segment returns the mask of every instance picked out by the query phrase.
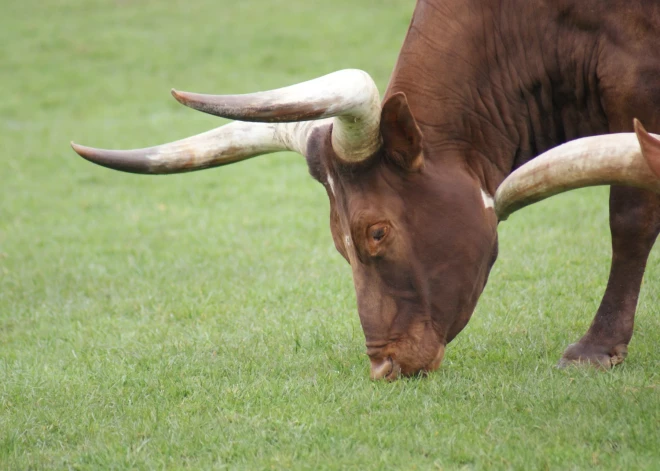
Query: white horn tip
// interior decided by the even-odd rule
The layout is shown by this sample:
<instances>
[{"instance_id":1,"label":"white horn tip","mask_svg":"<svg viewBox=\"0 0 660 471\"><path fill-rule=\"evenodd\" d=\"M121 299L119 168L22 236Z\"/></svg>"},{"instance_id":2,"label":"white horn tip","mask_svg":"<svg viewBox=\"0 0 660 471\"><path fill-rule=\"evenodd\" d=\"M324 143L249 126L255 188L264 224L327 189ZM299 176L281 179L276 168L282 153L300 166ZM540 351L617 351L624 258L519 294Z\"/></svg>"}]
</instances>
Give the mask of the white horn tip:
<instances>
[{"instance_id":1,"label":"white horn tip","mask_svg":"<svg viewBox=\"0 0 660 471\"><path fill-rule=\"evenodd\" d=\"M186 106L190 106L190 102L191 100L189 94L189 93L177 90L173 88L171 90L171 95L180 103Z\"/></svg>"},{"instance_id":2,"label":"white horn tip","mask_svg":"<svg viewBox=\"0 0 660 471\"><path fill-rule=\"evenodd\" d=\"M77 144L73 141L71 141L70 144L73 150L77 153L82 156L82 154L84 151L84 146L82 146Z\"/></svg>"},{"instance_id":3,"label":"white horn tip","mask_svg":"<svg viewBox=\"0 0 660 471\"><path fill-rule=\"evenodd\" d=\"M74 151L80 156L88 160L91 160L98 153L97 149L78 144L72 141L71 142L71 146Z\"/></svg>"}]
</instances>

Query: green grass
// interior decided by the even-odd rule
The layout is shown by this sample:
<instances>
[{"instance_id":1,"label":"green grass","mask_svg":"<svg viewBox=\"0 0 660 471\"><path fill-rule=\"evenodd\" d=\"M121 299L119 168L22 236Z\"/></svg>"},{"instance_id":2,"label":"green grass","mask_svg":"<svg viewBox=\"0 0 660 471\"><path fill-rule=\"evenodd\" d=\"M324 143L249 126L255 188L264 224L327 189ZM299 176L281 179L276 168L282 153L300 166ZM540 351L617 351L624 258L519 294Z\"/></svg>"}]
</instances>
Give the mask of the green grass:
<instances>
[{"instance_id":1,"label":"green grass","mask_svg":"<svg viewBox=\"0 0 660 471\"><path fill-rule=\"evenodd\" d=\"M370 381L349 268L333 248L328 226L328 204L323 189L308 176L304 160L292 154L277 154L219 169L172 177L142 177L108 171L78 159L68 147L69 140L102 147L137 147L166 142L215 127L223 121L180 107L168 94L170 87L203 92L245 92L285 85L349 66L367 69L384 91L413 7L413 1L242 0L238 1L6 0L0 20L0 149L0 469L582 469L660 469L660 388L660 255L657 247L651 257L628 361L611 372L553 368L565 346L586 331L604 290L609 264L606 188L578 191L525 210L500 227L501 255L471 323L449 347L443 367L428 378L376 383Z\"/></svg>"}]
</instances>

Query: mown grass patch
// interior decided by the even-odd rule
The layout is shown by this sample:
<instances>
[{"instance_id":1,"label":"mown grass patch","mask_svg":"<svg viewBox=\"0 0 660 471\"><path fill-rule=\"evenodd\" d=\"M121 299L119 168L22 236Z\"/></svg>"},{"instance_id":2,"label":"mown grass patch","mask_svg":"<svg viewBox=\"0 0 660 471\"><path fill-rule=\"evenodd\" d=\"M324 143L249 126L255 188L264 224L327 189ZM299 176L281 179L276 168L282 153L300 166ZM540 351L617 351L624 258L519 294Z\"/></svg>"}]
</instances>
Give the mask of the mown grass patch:
<instances>
[{"instance_id":1,"label":"mown grass patch","mask_svg":"<svg viewBox=\"0 0 660 471\"><path fill-rule=\"evenodd\" d=\"M611 372L553 368L564 347L585 332L604 290L609 264L606 188L566 194L525 210L500 227L500 257L470 325L448 349L443 368L426 379L408 379L391 384L370 382L349 268L334 249L328 229L328 205L323 189L308 176L304 160L292 154L273 155L227 167L188 175L149 178L111 172L83 162L67 147L70 139L102 147L138 147L165 142L211 128L223 122L182 107L169 97L169 88L236 93L286 85L349 66L368 70L384 90L408 23L413 2L386 1L246 0L239 2L9 1L0 22L0 73L5 97L0 104L0 355L0 468L15 469L211 469L216 468L391 469L653 469L659 467L660 387L658 343L660 336L659 251L652 254L640 303L636 332L625 364Z\"/></svg>"}]
</instances>

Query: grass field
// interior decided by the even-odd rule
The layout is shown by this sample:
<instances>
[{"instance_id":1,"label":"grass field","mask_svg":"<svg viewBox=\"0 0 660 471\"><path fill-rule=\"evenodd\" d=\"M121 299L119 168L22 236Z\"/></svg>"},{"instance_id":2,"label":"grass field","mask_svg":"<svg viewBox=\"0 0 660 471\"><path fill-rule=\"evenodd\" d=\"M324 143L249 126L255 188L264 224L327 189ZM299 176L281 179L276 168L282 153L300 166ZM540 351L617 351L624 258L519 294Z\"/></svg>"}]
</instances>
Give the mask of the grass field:
<instances>
[{"instance_id":1,"label":"grass field","mask_svg":"<svg viewBox=\"0 0 660 471\"><path fill-rule=\"evenodd\" d=\"M179 176L147 177L116 173L86 163L69 149L70 140L101 147L130 148L162 143L212 128L223 122L182 107L169 96L170 87L201 92L245 92L291 84L342 68L357 67L369 71L384 91L412 10L413 0L243 0L239 1L5 0L0 21L0 150L0 469L650 469L660 469L660 250L656 247L649 264L628 361L611 372L553 368L565 347L586 331L601 298L610 264L606 188L589 189L558 197L521 212L500 227L500 257L470 325L449 347L442 369L426 378L371 383L349 268L334 249L328 227L328 202L322 187L309 177L303 159L293 154L277 154L223 168Z\"/></svg>"}]
</instances>

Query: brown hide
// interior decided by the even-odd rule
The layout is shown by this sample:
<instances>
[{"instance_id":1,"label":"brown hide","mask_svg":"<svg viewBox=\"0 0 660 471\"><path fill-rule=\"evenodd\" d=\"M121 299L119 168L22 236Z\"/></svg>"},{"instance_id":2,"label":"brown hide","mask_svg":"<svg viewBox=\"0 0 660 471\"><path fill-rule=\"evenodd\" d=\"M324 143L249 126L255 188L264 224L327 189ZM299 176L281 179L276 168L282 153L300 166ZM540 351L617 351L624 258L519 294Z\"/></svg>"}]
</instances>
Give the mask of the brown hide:
<instances>
[{"instance_id":1,"label":"brown hide","mask_svg":"<svg viewBox=\"0 0 660 471\"><path fill-rule=\"evenodd\" d=\"M311 174L326 186L331 205L331 231L337 249L351 265L361 320L372 365L372 377L393 379L400 373L407 375L438 368L446 345L468 322L497 255L497 220L482 198L482 190L490 196L511 171L543 151L572 139L611 132L631 131L635 115L653 131L660 131L660 10L657 2L633 0L608 1L588 0L559 1L523 0L419 0L388 89L382 113L383 148L364 163L348 165L336 157L330 144L331 127L318 131L309 144L307 156Z\"/></svg>"}]
</instances>

